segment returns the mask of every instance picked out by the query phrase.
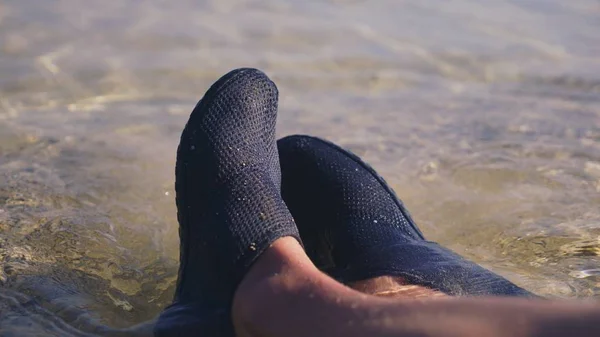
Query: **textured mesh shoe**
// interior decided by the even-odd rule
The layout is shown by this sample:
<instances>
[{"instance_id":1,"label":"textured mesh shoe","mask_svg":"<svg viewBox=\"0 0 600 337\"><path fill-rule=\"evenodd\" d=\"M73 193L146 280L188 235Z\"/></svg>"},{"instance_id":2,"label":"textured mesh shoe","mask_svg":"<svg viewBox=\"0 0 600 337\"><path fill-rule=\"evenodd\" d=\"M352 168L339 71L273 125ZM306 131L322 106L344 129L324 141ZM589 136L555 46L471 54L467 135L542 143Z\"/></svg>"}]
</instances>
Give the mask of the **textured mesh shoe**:
<instances>
[{"instance_id":1,"label":"textured mesh shoe","mask_svg":"<svg viewBox=\"0 0 600 337\"><path fill-rule=\"evenodd\" d=\"M291 236L300 241L297 229L280 193L281 178L275 136L278 93L276 86L266 75L255 69L239 69L226 74L213 85L194 109L182 134L177 153L176 174L176 199L180 229L180 267L174 303L159 318L155 331L157 336L233 336L230 311L235 289L256 258L279 237Z\"/></svg>"},{"instance_id":2,"label":"textured mesh shoe","mask_svg":"<svg viewBox=\"0 0 600 337\"><path fill-rule=\"evenodd\" d=\"M278 141L282 174L282 194L295 219L304 241L304 247L315 264L342 282L351 282L384 275L401 277L409 282L436 289L451 295L498 295L527 296L531 294L497 275L432 242L426 240L395 193L377 173L357 156L327 141L307 136L289 136Z\"/></svg>"}]
</instances>

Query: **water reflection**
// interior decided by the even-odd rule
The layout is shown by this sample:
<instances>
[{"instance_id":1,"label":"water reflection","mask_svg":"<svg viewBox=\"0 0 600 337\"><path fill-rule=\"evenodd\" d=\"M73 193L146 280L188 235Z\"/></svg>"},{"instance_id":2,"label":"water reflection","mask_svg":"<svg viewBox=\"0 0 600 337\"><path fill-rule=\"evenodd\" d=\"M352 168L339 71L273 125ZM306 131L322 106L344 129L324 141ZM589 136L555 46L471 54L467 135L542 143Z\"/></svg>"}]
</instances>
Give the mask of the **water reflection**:
<instances>
[{"instance_id":1,"label":"water reflection","mask_svg":"<svg viewBox=\"0 0 600 337\"><path fill-rule=\"evenodd\" d=\"M171 299L177 268L177 230L173 200L173 167L176 142L190 109L211 82L231 68L248 65L264 69L278 83L281 93L279 134L308 133L333 139L365 157L390 181L423 228L425 234L542 295L565 297L599 297L598 270L600 259L600 45L600 8L596 1L426 1L199 1L86 1L85 5L73 0L9 0L0 5L0 284L1 333L18 331L20 335L63 335L70 327L99 332L102 326L127 327L153 318ZM33 311L44 317L34 324Z\"/></svg>"}]
</instances>

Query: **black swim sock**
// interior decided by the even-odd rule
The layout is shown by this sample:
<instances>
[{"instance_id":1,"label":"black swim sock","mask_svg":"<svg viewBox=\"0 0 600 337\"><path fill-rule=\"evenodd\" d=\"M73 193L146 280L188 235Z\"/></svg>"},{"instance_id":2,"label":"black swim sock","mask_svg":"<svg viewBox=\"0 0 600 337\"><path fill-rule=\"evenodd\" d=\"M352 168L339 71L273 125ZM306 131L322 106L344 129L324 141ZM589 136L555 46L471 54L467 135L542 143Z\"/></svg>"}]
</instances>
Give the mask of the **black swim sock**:
<instances>
[{"instance_id":1,"label":"black swim sock","mask_svg":"<svg viewBox=\"0 0 600 337\"><path fill-rule=\"evenodd\" d=\"M293 215L303 238L306 251L317 266L343 282L357 281L379 276L400 276L412 283L430 287L452 295L500 295L527 296L531 294L499 276L432 242L426 241L400 200L396 196L394 192L380 176L357 156L327 141L307 136L289 136L278 141L283 180L282 189L284 199Z\"/></svg>"},{"instance_id":2,"label":"black swim sock","mask_svg":"<svg viewBox=\"0 0 600 337\"><path fill-rule=\"evenodd\" d=\"M270 244L280 237L291 236L300 241L297 229L280 193L281 176L275 137L278 91L274 83L263 73L255 69L238 69L227 74L213 84L193 111L181 137L177 153L176 174L176 199L180 229L180 267L174 304L160 317L157 328L157 335L179 335L171 329L180 323L191 324L188 330L196 324L195 332L199 334L219 331L219 335L232 334L229 313L235 289L251 265ZM186 316L196 317L192 322L180 320Z\"/></svg>"}]
</instances>

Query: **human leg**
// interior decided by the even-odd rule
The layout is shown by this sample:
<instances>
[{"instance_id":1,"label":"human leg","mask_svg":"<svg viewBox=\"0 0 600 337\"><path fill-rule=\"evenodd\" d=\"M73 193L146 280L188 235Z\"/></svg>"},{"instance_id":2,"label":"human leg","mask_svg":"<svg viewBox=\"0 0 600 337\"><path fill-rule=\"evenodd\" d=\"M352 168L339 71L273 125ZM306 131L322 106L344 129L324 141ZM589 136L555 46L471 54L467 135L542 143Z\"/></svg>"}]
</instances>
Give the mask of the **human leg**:
<instances>
[{"instance_id":1,"label":"human leg","mask_svg":"<svg viewBox=\"0 0 600 337\"><path fill-rule=\"evenodd\" d=\"M330 142L310 136L289 136L278 141L278 145L283 178L282 189L283 197L294 217L304 241L307 253L317 266L342 282L349 284L382 277L399 278L407 284L420 285L454 295L534 296L505 279L437 244L426 240L406 209L386 182L367 164L355 155Z\"/></svg>"},{"instance_id":2,"label":"human leg","mask_svg":"<svg viewBox=\"0 0 600 337\"><path fill-rule=\"evenodd\" d=\"M343 336L347 337L420 336L442 337L499 336L531 337L544 336L597 336L600 332L597 320L600 315L600 306L592 304L574 303L518 298L483 297L471 298L462 297L426 298L417 299L404 297L384 298L364 294L339 283L316 268L297 241L290 238L282 238L277 241L261 256L242 281L235 294L233 309L233 319L238 337L277 337L281 336L298 337L306 336L317 337Z\"/></svg>"},{"instance_id":3,"label":"human leg","mask_svg":"<svg viewBox=\"0 0 600 337\"><path fill-rule=\"evenodd\" d=\"M197 333L212 336L233 336L230 316L230 309L234 291L247 270L268 246L280 237L290 236L299 241L299 236L292 218L280 195L280 172L275 137L278 92L274 83L263 73L255 69L237 69L225 75L210 88L194 109L182 134L177 153L175 189L181 240L180 266L174 303L160 315L155 331L157 336L189 335Z\"/></svg>"}]
</instances>

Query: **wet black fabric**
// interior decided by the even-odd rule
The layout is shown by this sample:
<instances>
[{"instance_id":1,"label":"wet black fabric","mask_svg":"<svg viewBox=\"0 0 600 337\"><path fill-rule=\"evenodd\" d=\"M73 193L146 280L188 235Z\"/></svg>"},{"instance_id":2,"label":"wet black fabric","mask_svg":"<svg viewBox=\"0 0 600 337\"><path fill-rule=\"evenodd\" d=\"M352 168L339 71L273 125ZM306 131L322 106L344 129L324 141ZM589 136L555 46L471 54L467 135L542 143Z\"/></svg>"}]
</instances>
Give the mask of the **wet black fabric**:
<instances>
[{"instance_id":1,"label":"wet black fabric","mask_svg":"<svg viewBox=\"0 0 600 337\"><path fill-rule=\"evenodd\" d=\"M227 74L213 84L193 111L183 132L177 152L176 173L176 200L181 241L179 274L174 304L165 310L159 319L155 333L159 336L227 336L233 334L229 313L235 289L256 258L277 239L284 236L292 236L300 240L297 229L280 193L281 176L275 136L275 130L278 100L278 91L274 83L263 73L255 69L238 69Z\"/></svg>"},{"instance_id":2,"label":"wet black fabric","mask_svg":"<svg viewBox=\"0 0 600 337\"><path fill-rule=\"evenodd\" d=\"M224 308L220 309L211 308L206 306L201 303L180 303L176 302L164 310L159 317L154 328L154 335L157 337L235 337L235 332L231 320L230 310Z\"/></svg>"},{"instance_id":3,"label":"wet black fabric","mask_svg":"<svg viewBox=\"0 0 600 337\"><path fill-rule=\"evenodd\" d=\"M330 142L309 136L289 136L278 141L282 174L282 195L295 219L308 254L316 265L342 282L350 282L383 275L400 276L412 283L431 287L452 295L478 295L531 296L531 294L499 276L465 259L445 248L426 240L402 203L384 180L368 165L355 155Z\"/></svg>"}]
</instances>

